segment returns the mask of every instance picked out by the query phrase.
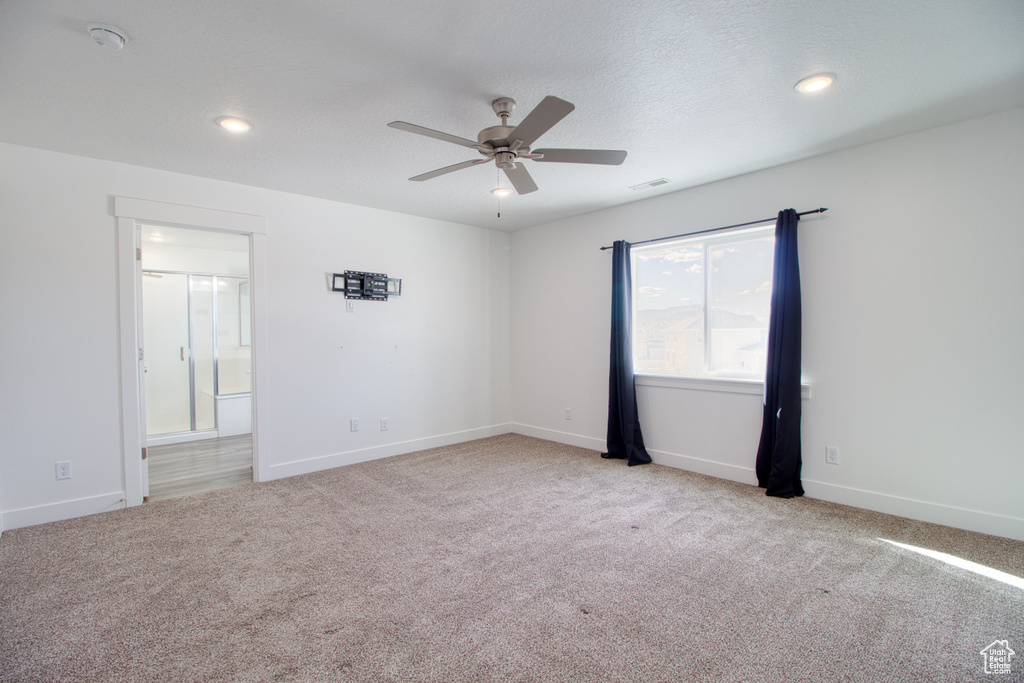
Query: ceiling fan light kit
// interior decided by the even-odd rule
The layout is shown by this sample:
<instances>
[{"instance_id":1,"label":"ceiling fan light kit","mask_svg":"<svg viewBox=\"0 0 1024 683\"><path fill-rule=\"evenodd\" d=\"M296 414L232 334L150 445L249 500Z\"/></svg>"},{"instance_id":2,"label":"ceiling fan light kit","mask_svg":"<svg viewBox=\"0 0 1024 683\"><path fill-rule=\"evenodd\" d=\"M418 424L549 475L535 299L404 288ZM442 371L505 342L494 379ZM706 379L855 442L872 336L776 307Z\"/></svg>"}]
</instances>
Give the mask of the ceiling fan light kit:
<instances>
[{"instance_id":1,"label":"ceiling fan light kit","mask_svg":"<svg viewBox=\"0 0 1024 683\"><path fill-rule=\"evenodd\" d=\"M538 187L520 159L544 162L620 165L628 154L622 150L568 149L531 149L530 145L575 109L574 105L557 97L547 96L516 126L508 126L508 120L516 106L515 100L507 97L496 98L491 104L493 111L501 120L501 124L485 128L478 133L476 141L401 121L389 122L389 127L460 145L478 151L484 158L465 161L412 177L410 181L423 181L493 160L497 168L504 171L516 192L521 195L536 191Z\"/></svg>"}]
</instances>

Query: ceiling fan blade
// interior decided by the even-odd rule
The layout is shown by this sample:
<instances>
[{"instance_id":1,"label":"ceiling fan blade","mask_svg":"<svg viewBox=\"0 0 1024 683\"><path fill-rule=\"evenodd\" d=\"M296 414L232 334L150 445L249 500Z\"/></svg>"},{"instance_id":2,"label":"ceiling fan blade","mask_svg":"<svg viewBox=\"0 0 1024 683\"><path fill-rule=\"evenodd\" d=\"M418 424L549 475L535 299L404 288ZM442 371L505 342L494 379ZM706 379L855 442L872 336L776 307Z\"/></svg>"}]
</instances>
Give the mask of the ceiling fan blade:
<instances>
[{"instance_id":1,"label":"ceiling fan blade","mask_svg":"<svg viewBox=\"0 0 1024 683\"><path fill-rule=\"evenodd\" d=\"M412 181L424 181L446 174L476 165L490 161L488 158L481 158L462 162L409 178Z\"/></svg>"},{"instance_id":2,"label":"ceiling fan blade","mask_svg":"<svg viewBox=\"0 0 1024 683\"><path fill-rule=\"evenodd\" d=\"M490 151L490 148L468 139L438 131L402 121L394 121L387 124L389 127L460 145L481 151Z\"/></svg>"},{"instance_id":3,"label":"ceiling fan blade","mask_svg":"<svg viewBox=\"0 0 1024 683\"><path fill-rule=\"evenodd\" d=\"M542 158L533 158L536 162L578 163L587 164L617 165L622 164L628 153L622 150L561 149L537 149L531 151L531 155L543 155Z\"/></svg>"},{"instance_id":4,"label":"ceiling fan blade","mask_svg":"<svg viewBox=\"0 0 1024 683\"><path fill-rule=\"evenodd\" d=\"M517 162L514 169L504 169L506 175L518 194L522 195L536 191L538 187L522 163Z\"/></svg>"},{"instance_id":5,"label":"ceiling fan blade","mask_svg":"<svg viewBox=\"0 0 1024 683\"><path fill-rule=\"evenodd\" d=\"M529 146L542 135L575 109L574 105L562 99L552 96L546 96L523 120L508 137L509 141L513 143L519 141L518 146Z\"/></svg>"}]
</instances>

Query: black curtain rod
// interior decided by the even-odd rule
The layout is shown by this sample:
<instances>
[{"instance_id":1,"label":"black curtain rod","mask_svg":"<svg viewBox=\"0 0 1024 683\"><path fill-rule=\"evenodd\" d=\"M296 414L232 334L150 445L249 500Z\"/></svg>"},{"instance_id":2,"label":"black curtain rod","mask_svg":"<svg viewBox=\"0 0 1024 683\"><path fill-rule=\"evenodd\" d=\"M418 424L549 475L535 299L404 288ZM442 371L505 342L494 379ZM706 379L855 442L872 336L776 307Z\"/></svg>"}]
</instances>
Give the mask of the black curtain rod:
<instances>
[{"instance_id":1,"label":"black curtain rod","mask_svg":"<svg viewBox=\"0 0 1024 683\"><path fill-rule=\"evenodd\" d=\"M759 224L777 220L776 216L760 220L698 231L671 236L651 239L630 243L631 246L648 243L669 240L693 235L697 235L729 229ZM800 216L818 213L823 213L829 209L823 207L817 209L801 212L796 215ZM606 246L599 248L602 250L612 249L612 246Z\"/></svg>"}]
</instances>

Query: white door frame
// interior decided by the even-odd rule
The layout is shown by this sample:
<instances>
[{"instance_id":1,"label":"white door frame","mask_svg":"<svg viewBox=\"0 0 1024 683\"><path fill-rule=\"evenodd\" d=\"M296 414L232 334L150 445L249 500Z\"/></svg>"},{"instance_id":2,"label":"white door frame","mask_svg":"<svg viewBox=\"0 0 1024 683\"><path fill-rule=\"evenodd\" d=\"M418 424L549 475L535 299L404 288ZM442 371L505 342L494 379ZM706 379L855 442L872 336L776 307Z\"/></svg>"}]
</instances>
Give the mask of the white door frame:
<instances>
[{"instance_id":1,"label":"white door frame","mask_svg":"<svg viewBox=\"0 0 1024 683\"><path fill-rule=\"evenodd\" d=\"M154 223L242 234L250 237L250 270L252 319L252 403L253 477L256 482L270 480L269 452L262 444L267 425L265 390L267 386L267 328L264 304L266 292L266 219L262 216L115 196L113 201L118 233L118 271L122 446L125 500L126 507L141 505L148 485L141 457L146 438L142 423L143 413L141 342L139 303L141 295L137 264L139 223Z\"/></svg>"}]
</instances>

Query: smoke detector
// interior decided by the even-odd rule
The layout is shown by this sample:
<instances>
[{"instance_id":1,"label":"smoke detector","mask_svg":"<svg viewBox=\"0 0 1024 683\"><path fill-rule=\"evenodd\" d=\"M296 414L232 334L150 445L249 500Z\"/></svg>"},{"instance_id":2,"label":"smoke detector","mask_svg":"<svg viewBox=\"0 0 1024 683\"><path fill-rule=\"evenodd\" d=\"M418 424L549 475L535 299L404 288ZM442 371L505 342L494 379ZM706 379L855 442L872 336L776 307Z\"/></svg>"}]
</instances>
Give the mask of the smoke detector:
<instances>
[{"instance_id":1,"label":"smoke detector","mask_svg":"<svg viewBox=\"0 0 1024 683\"><path fill-rule=\"evenodd\" d=\"M112 51L119 51L124 47L128 39L127 35L119 28L103 24L88 24L87 29L94 42L103 47Z\"/></svg>"}]
</instances>

